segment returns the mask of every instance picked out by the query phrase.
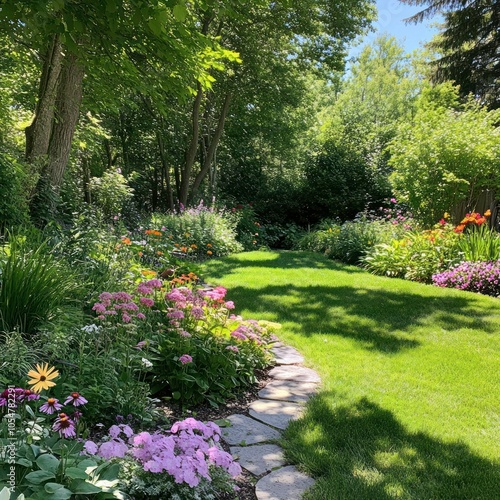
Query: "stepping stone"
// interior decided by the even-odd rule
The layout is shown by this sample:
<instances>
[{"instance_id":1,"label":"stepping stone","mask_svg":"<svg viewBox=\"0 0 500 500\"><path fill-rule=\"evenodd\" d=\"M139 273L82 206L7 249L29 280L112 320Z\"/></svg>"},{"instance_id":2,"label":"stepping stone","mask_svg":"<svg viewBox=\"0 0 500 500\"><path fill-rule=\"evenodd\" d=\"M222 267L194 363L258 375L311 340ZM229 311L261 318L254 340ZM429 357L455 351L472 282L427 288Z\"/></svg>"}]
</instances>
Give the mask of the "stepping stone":
<instances>
[{"instance_id":1,"label":"stepping stone","mask_svg":"<svg viewBox=\"0 0 500 500\"><path fill-rule=\"evenodd\" d=\"M253 419L244 415L235 414L226 418L231 422L231 426L227 427L221 429L224 440L230 445L241 445L245 446L268 441L275 440L280 438L280 433L276 430Z\"/></svg>"},{"instance_id":2,"label":"stepping stone","mask_svg":"<svg viewBox=\"0 0 500 500\"><path fill-rule=\"evenodd\" d=\"M282 341L276 340L278 341L270 342L268 343L272 345L272 349L280 347L284 347L286 345L281 342Z\"/></svg>"},{"instance_id":3,"label":"stepping stone","mask_svg":"<svg viewBox=\"0 0 500 500\"><path fill-rule=\"evenodd\" d=\"M281 401L263 400L258 400L251 403L249 407L249 413L251 417L279 429L286 429L290 421L298 418L299 417L303 407L299 404Z\"/></svg>"},{"instance_id":4,"label":"stepping stone","mask_svg":"<svg viewBox=\"0 0 500 500\"><path fill-rule=\"evenodd\" d=\"M287 466L274 471L269 474L258 481L256 485L256 495L258 500L299 500L303 495L305 491L313 485L315 480L297 470L294 466Z\"/></svg>"},{"instance_id":5,"label":"stepping stone","mask_svg":"<svg viewBox=\"0 0 500 500\"><path fill-rule=\"evenodd\" d=\"M277 380L288 380L298 382L303 382L320 383L321 381L320 376L313 370L305 367L290 365L292 366L279 366L274 368L269 372L269 376Z\"/></svg>"},{"instance_id":6,"label":"stepping stone","mask_svg":"<svg viewBox=\"0 0 500 500\"><path fill-rule=\"evenodd\" d=\"M316 393L318 385L314 383L297 382L286 380L274 380L267 384L264 388L259 391L258 396L262 399L276 400L300 403L306 402L310 397Z\"/></svg>"},{"instance_id":7,"label":"stepping stone","mask_svg":"<svg viewBox=\"0 0 500 500\"><path fill-rule=\"evenodd\" d=\"M305 362L304 361L304 358L297 350L292 347L288 346L281 346L279 347L273 347L271 350L275 357L276 364L281 365L291 365Z\"/></svg>"},{"instance_id":8,"label":"stepping stone","mask_svg":"<svg viewBox=\"0 0 500 500\"><path fill-rule=\"evenodd\" d=\"M245 447L231 447L229 451L242 467L256 476L259 476L274 469L283 466L285 462L282 449L278 446L273 444L264 444Z\"/></svg>"}]
</instances>

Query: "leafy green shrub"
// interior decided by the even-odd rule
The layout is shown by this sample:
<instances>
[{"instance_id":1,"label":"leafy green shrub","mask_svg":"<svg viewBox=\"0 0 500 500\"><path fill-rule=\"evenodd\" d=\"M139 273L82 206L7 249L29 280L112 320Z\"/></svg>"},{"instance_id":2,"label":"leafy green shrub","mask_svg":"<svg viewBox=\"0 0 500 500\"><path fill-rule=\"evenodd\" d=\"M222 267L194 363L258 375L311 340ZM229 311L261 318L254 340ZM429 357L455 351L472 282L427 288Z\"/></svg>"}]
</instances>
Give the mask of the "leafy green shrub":
<instances>
[{"instance_id":1,"label":"leafy green shrub","mask_svg":"<svg viewBox=\"0 0 500 500\"><path fill-rule=\"evenodd\" d=\"M90 187L96 203L102 210L106 218L110 219L118 215L122 210L124 206L133 196L133 189L129 187L126 179L121 173L120 169L111 169L104 173L103 177L92 177Z\"/></svg>"},{"instance_id":2,"label":"leafy green shrub","mask_svg":"<svg viewBox=\"0 0 500 500\"><path fill-rule=\"evenodd\" d=\"M97 353L103 350L111 350L113 359L122 356L118 363L122 368L120 380L131 379L145 370L140 363L148 365L148 379L151 383L153 393L161 392L186 405L193 405L206 400L215 405L233 396L235 392L240 390L256 381L255 369L264 368L270 361L266 345L271 336L271 331L276 325L243 320L239 317L229 316L229 311L234 308L234 303L225 300L226 289L218 287L213 290L194 290L186 286L171 289L164 297L162 290L165 284L160 280L154 279L139 284L133 296L124 292L102 293L93 308L97 315L99 335L93 335Z\"/></svg>"},{"instance_id":3,"label":"leafy green shrub","mask_svg":"<svg viewBox=\"0 0 500 500\"><path fill-rule=\"evenodd\" d=\"M236 239L236 221L225 212L205 207L202 201L197 207L183 210L180 214L153 214L151 221L151 226L164 232L172 242L176 249L187 255L191 255L198 258L206 258L212 256L221 256L236 252L242 251L243 247Z\"/></svg>"},{"instance_id":4,"label":"leafy green shrub","mask_svg":"<svg viewBox=\"0 0 500 500\"><path fill-rule=\"evenodd\" d=\"M393 239L390 243L383 243L375 245L361 260L364 267L374 274L396 277L427 283L431 283L432 275L446 268L458 259L457 248L457 235L452 229L450 225L430 230L409 232L404 239Z\"/></svg>"},{"instance_id":5,"label":"leafy green shrub","mask_svg":"<svg viewBox=\"0 0 500 500\"><path fill-rule=\"evenodd\" d=\"M499 164L500 160L500 129L498 128L499 110L490 111L476 102L470 101L463 111L458 111L458 90L449 82L424 90L418 102L418 108L412 122L402 122L396 136L388 148L392 156L388 163L395 169L390 177L391 183L401 199L408 203L419 220L430 226L446 211L450 211L455 206L462 201L469 200L473 203L475 197L485 189L497 190L500 186ZM443 102L452 103L447 107Z\"/></svg>"},{"instance_id":6,"label":"leafy green shrub","mask_svg":"<svg viewBox=\"0 0 500 500\"><path fill-rule=\"evenodd\" d=\"M296 245L298 249L317 251L323 253L329 257L350 264L358 264L366 253L375 245L385 241L390 241L395 235L405 231L402 225L378 221L367 220L364 215L357 219L340 224L334 221L328 220L323 221L317 230L302 237Z\"/></svg>"},{"instance_id":7,"label":"leafy green shrub","mask_svg":"<svg viewBox=\"0 0 500 500\"><path fill-rule=\"evenodd\" d=\"M51 253L46 241L40 244L35 248L31 249L27 240L10 235L9 243L0 248L0 327L2 331L13 331L17 329L26 334L33 334L40 330L45 323L52 322L59 322L76 313L75 300L80 287L73 273Z\"/></svg>"},{"instance_id":8,"label":"leafy green shrub","mask_svg":"<svg viewBox=\"0 0 500 500\"><path fill-rule=\"evenodd\" d=\"M229 312L235 305L230 301L225 301L226 290L222 287L206 291L193 291L186 287L172 289L166 296L167 304L164 332L153 339L151 345L153 368L153 387L156 391L166 387L171 396L186 405L194 405L205 400L214 405L232 397L247 386L256 382L255 369L261 369L267 366L270 360L266 347L275 324L244 321L239 317L229 316Z\"/></svg>"}]
</instances>

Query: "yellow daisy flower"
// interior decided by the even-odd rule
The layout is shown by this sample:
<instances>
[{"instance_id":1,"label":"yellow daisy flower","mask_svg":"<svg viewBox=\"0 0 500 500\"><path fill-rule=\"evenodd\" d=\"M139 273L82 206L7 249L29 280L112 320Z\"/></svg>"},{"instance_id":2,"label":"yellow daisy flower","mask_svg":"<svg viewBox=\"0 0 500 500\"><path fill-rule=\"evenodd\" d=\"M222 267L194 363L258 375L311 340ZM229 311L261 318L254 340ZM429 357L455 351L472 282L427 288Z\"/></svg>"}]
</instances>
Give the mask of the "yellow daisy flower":
<instances>
[{"instance_id":1,"label":"yellow daisy flower","mask_svg":"<svg viewBox=\"0 0 500 500\"><path fill-rule=\"evenodd\" d=\"M48 362L44 365L36 365L36 369L37 370L33 369L28 372L28 377L32 378L28 382L28 384L33 386L32 389L34 392L38 393L45 389L45 390L56 385L55 383L50 380L55 379L60 373L53 367L48 368Z\"/></svg>"}]
</instances>

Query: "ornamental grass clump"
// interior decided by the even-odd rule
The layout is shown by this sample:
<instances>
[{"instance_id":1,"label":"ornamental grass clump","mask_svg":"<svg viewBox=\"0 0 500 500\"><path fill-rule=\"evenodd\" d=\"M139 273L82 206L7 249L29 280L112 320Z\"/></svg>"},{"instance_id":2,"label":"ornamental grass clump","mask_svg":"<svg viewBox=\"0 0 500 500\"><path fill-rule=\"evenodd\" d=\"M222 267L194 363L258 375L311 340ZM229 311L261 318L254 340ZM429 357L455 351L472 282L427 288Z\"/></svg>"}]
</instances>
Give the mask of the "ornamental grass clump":
<instances>
[{"instance_id":1,"label":"ornamental grass clump","mask_svg":"<svg viewBox=\"0 0 500 500\"><path fill-rule=\"evenodd\" d=\"M463 262L451 269L438 274L433 275L433 284L442 287L452 288L479 293L496 297L500 297L500 260L487 262Z\"/></svg>"}]
</instances>

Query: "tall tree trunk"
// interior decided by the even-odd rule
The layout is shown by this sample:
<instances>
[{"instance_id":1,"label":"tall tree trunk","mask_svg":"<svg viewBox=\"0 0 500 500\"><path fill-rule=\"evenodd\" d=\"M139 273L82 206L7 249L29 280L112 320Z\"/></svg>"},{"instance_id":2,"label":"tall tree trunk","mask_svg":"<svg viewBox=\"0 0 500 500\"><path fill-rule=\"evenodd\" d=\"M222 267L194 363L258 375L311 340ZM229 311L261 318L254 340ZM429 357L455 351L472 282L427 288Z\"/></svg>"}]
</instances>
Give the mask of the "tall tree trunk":
<instances>
[{"instance_id":1,"label":"tall tree trunk","mask_svg":"<svg viewBox=\"0 0 500 500\"><path fill-rule=\"evenodd\" d=\"M225 122L229 109L232 95L229 92L225 97L221 112L220 113L218 123L210 143L201 169L196 176L191 191L191 199L193 199L207 174L213 161L218 145L223 132Z\"/></svg>"},{"instance_id":2,"label":"tall tree trunk","mask_svg":"<svg viewBox=\"0 0 500 500\"><path fill-rule=\"evenodd\" d=\"M54 112L56 101L57 91L63 56L59 37L56 33L51 41L44 57L42 73L39 88L38 99L32 123L25 129L26 141L26 146L25 155L27 160L31 162L38 157L47 155L54 121Z\"/></svg>"},{"instance_id":3,"label":"tall tree trunk","mask_svg":"<svg viewBox=\"0 0 500 500\"><path fill-rule=\"evenodd\" d=\"M173 196L172 187L170 179L170 170L166 156L165 151L163 139L160 131L158 129L156 132L157 141L164 174L165 179L166 183L167 199L169 210L174 211L174 203Z\"/></svg>"},{"instance_id":4,"label":"tall tree trunk","mask_svg":"<svg viewBox=\"0 0 500 500\"><path fill-rule=\"evenodd\" d=\"M90 169L87 155L85 153L81 159L83 182L84 201L89 204L91 203L90 177Z\"/></svg>"},{"instance_id":5,"label":"tall tree trunk","mask_svg":"<svg viewBox=\"0 0 500 500\"><path fill-rule=\"evenodd\" d=\"M57 93L55 122L52 135L49 146L47 172L49 180L54 189L58 191L62 183L63 178L69 159L72 141L74 133L79 116L83 86L84 68L79 63L75 55L69 54L64 60Z\"/></svg>"},{"instance_id":6,"label":"tall tree trunk","mask_svg":"<svg viewBox=\"0 0 500 500\"><path fill-rule=\"evenodd\" d=\"M200 109L203 96L203 91L200 83L198 81L198 91L193 105L192 118L192 134L190 143L186 153L185 163L181 172L181 177L179 199L180 203L185 206L187 203L189 192L189 188L192 169L195 161L198 149L199 133Z\"/></svg>"}]
</instances>

